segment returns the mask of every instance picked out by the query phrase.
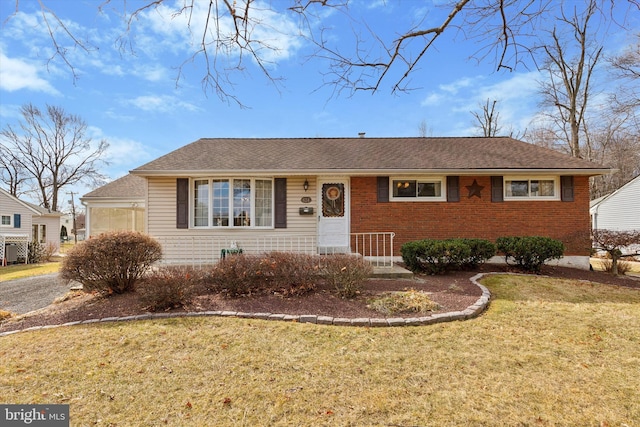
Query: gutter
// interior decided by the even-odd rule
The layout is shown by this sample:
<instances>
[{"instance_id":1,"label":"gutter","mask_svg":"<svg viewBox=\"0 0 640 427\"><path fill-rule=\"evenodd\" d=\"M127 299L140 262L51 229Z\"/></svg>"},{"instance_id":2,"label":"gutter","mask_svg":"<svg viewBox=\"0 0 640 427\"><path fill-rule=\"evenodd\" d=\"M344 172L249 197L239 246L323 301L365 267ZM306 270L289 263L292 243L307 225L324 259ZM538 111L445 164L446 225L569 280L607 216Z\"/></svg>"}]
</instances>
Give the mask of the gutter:
<instances>
[{"instance_id":1,"label":"gutter","mask_svg":"<svg viewBox=\"0 0 640 427\"><path fill-rule=\"evenodd\" d=\"M207 170L131 170L129 174L145 177L189 177L218 175L223 176L245 175L254 176L293 176L326 175L370 176L391 175L421 175L430 174L472 176L515 175L550 174L581 176L593 176L604 175L613 173L614 169L544 169L540 168L528 169L477 169L473 170L465 169L401 169L396 168L392 169L270 169L265 170L245 169Z\"/></svg>"}]
</instances>

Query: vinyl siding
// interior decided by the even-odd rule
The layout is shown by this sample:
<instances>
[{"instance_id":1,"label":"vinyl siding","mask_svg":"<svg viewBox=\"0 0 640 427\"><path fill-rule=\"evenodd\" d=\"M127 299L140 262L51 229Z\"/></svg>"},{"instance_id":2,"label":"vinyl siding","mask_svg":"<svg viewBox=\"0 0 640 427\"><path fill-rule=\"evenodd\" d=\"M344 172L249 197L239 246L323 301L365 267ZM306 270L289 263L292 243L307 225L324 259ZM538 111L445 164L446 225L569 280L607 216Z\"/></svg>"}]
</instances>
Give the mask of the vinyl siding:
<instances>
[{"instance_id":1,"label":"vinyl siding","mask_svg":"<svg viewBox=\"0 0 640 427\"><path fill-rule=\"evenodd\" d=\"M7 215L11 216L11 220L12 222L10 226L0 226L0 233L8 235L11 234L28 234L31 241L33 220L32 222L33 211L28 208L14 199L5 195L4 193L0 192L0 215ZM21 224L20 228L14 228L14 214L20 214L21 218Z\"/></svg>"},{"instance_id":2,"label":"vinyl siding","mask_svg":"<svg viewBox=\"0 0 640 427\"><path fill-rule=\"evenodd\" d=\"M591 210L592 216L593 228L624 231L622 230L640 230L640 177L637 177L601 202Z\"/></svg>"},{"instance_id":3,"label":"vinyl siding","mask_svg":"<svg viewBox=\"0 0 640 427\"><path fill-rule=\"evenodd\" d=\"M32 223L39 226L44 224L46 227L46 240L43 244L54 248L56 253L60 250L60 217L56 216L43 216L39 217L37 216L33 218Z\"/></svg>"},{"instance_id":4,"label":"vinyl siding","mask_svg":"<svg viewBox=\"0 0 640 427\"><path fill-rule=\"evenodd\" d=\"M163 245L164 255L164 262L172 264L179 263L208 263L217 261L223 248L230 248L233 241L246 253L255 253L267 250L298 250L306 252L314 251L317 231L317 215L301 216L298 208L312 205L317 213L316 186L315 179L309 179L309 190L304 192L303 185L305 178L296 177L287 179L287 229L253 229L231 228L199 229L177 229L176 224L176 178L159 178L149 177L148 182L148 192L146 221L148 233L152 236L158 238ZM312 202L306 205L300 201L303 196L312 197Z\"/></svg>"}]
</instances>

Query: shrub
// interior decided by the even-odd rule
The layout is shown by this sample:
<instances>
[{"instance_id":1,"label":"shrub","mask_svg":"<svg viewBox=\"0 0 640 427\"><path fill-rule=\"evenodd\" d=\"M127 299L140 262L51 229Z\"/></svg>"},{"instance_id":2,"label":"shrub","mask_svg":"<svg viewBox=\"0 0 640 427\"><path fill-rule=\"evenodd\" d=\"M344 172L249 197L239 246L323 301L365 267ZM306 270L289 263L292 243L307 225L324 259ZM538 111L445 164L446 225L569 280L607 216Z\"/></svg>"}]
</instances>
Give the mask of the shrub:
<instances>
[{"instance_id":1,"label":"shrub","mask_svg":"<svg viewBox=\"0 0 640 427\"><path fill-rule=\"evenodd\" d=\"M161 259L162 255L161 245L154 239L141 233L128 231L118 231L102 234L96 238L85 241L73 247L62 261L61 276L66 281L77 281L83 285L83 290L87 292L96 291L103 293L122 293L133 290L136 282L146 273L153 263Z\"/></svg>"},{"instance_id":2,"label":"shrub","mask_svg":"<svg viewBox=\"0 0 640 427\"><path fill-rule=\"evenodd\" d=\"M524 237L501 237L496 240L497 249L505 255L505 261L508 265L511 258L518 267L526 271L533 272L539 272L543 264L552 259L558 259L562 257L564 252L564 247L563 243L557 240L546 237L534 236L528 236Z\"/></svg>"},{"instance_id":3,"label":"shrub","mask_svg":"<svg viewBox=\"0 0 640 427\"><path fill-rule=\"evenodd\" d=\"M32 241L28 243L28 264L37 264L46 261L46 246L36 241Z\"/></svg>"},{"instance_id":4,"label":"shrub","mask_svg":"<svg viewBox=\"0 0 640 427\"><path fill-rule=\"evenodd\" d=\"M632 265L630 262L622 260L617 260L614 270L614 263L613 259L609 258L605 258L600 260L600 266L605 272L610 273L617 275L625 275L627 272L632 271Z\"/></svg>"},{"instance_id":5,"label":"shrub","mask_svg":"<svg viewBox=\"0 0 640 427\"><path fill-rule=\"evenodd\" d=\"M414 272L418 272L422 271L422 265L420 261L420 258L423 246L427 242L423 240L421 241L411 241L406 243L401 246L401 253L402 259L406 267L410 270Z\"/></svg>"},{"instance_id":6,"label":"shrub","mask_svg":"<svg viewBox=\"0 0 640 427\"><path fill-rule=\"evenodd\" d=\"M495 245L487 240L479 239L449 239L443 240L425 239L404 244L401 248L401 254L406 267L415 272L425 272L429 274L441 274L451 270L475 268L496 254Z\"/></svg>"},{"instance_id":7,"label":"shrub","mask_svg":"<svg viewBox=\"0 0 640 427\"><path fill-rule=\"evenodd\" d=\"M328 285L334 288L337 294L343 298L353 298L359 294L366 280L371 276L373 269L371 265L360 257L348 255L330 255L322 258L322 274L323 278Z\"/></svg>"},{"instance_id":8,"label":"shrub","mask_svg":"<svg viewBox=\"0 0 640 427\"><path fill-rule=\"evenodd\" d=\"M258 263L259 270L256 273L255 281L260 282L259 278L263 278L262 287L271 292L277 292L286 296L293 295L300 295L315 289L319 271L318 265L319 261L318 257L305 254L296 253L280 252L275 251L268 253L261 257Z\"/></svg>"},{"instance_id":9,"label":"shrub","mask_svg":"<svg viewBox=\"0 0 640 427\"><path fill-rule=\"evenodd\" d=\"M205 279L205 286L208 291L218 292L231 296L248 295L253 293L268 292L276 292L286 296L303 294L314 289L318 276L318 257L303 254L279 252L272 252L262 255L234 255L221 260L209 273Z\"/></svg>"},{"instance_id":10,"label":"shrub","mask_svg":"<svg viewBox=\"0 0 640 427\"><path fill-rule=\"evenodd\" d=\"M425 272L429 274L441 274L455 267L449 263L456 263L456 259L462 255L461 252L466 250L468 256L469 248L455 245L449 241L441 240L427 239L411 243L409 251L405 251L405 244L401 249L403 260L410 269L415 272Z\"/></svg>"},{"instance_id":11,"label":"shrub","mask_svg":"<svg viewBox=\"0 0 640 427\"><path fill-rule=\"evenodd\" d=\"M136 286L136 290L140 295L141 301L150 311L158 311L184 307L190 302L201 279L201 270L197 270L191 267L183 266L164 266L154 270L144 276Z\"/></svg>"},{"instance_id":12,"label":"shrub","mask_svg":"<svg viewBox=\"0 0 640 427\"><path fill-rule=\"evenodd\" d=\"M464 263L463 268L468 269L472 269L477 267L496 255L496 245L490 241L485 239L472 239L469 238L465 239L459 239L470 248L470 256Z\"/></svg>"},{"instance_id":13,"label":"shrub","mask_svg":"<svg viewBox=\"0 0 640 427\"><path fill-rule=\"evenodd\" d=\"M603 229L596 229L592 231L593 247L598 250L605 250L611 260L611 268L606 270L615 275L624 274L626 271L621 271L618 264L624 256L633 259L635 255L640 255L640 230L627 231L623 231ZM627 267L627 272L630 265L622 266L622 270ZM623 253L624 249L627 253Z\"/></svg>"},{"instance_id":14,"label":"shrub","mask_svg":"<svg viewBox=\"0 0 640 427\"><path fill-rule=\"evenodd\" d=\"M384 293L370 301L368 307L374 310L382 313L386 315L390 315L402 313L425 313L438 310L441 307L436 302L432 301L427 293L411 289L410 290L399 292L392 292Z\"/></svg>"},{"instance_id":15,"label":"shrub","mask_svg":"<svg viewBox=\"0 0 640 427\"><path fill-rule=\"evenodd\" d=\"M216 293L222 293L231 296L245 295L257 292L257 281L255 277L259 275L259 258L255 256L242 254L229 256L221 260L205 277L205 288L209 291Z\"/></svg>"}]
</instances>

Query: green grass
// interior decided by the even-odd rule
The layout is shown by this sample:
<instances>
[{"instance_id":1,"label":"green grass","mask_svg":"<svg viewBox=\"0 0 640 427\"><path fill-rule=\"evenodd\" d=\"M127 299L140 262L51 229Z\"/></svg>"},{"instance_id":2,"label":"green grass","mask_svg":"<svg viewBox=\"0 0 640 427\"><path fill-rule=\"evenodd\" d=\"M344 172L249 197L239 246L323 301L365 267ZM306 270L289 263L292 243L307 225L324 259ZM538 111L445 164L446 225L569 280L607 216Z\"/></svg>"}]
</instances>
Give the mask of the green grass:
<instances>
[{"instance_id":1,"label":"green grass","mask_svg":"<svg viewBox=\"0 0 640 427\"><path fill-rule=\"evenodd\" d=\"M72 425L269 426L495 426L635 426L640 418L640 290L544 278L505 275L488 277L483 282L494 294L489 310L474 320L419 327L389 328L356 328L225 318L190 318L67 327L16 334L0 338L0 403L69 403Z\"/></svg>"},{"instance_id":2,"label":"green grass","mask_svg":"<svg viewBox=\"0 0 640 427\"><path fill-rule=\"evenodd\" d=\"M60 262L46 262L48 263L34 264L17 264L0 267L0 281L11 280L34 276L55 273L59 272Z\"/></svg>"}]
</instances>

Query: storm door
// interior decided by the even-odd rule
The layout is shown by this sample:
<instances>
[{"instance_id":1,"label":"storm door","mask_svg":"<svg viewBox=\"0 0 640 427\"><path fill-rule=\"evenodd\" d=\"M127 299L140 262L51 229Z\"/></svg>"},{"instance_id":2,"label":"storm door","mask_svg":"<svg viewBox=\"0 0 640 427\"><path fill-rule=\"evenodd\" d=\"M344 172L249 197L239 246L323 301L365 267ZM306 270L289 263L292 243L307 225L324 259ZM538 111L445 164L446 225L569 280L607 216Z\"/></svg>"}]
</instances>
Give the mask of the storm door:
<instances>
[{"instance_id":1,"label":"storm door","mask_svg":"<svg viewBox=\"0 0 640 427\"><path fill-rule=\"evenodd\" d=\"M350 232L349 219L349 183L348 179L329 179L320 179L318 189L320 193L318 199L320 204L319 209L318 241L319 251L323 253L339 252L343 253L349 251L349 236Z\"/></svg>"}]
</instances>

